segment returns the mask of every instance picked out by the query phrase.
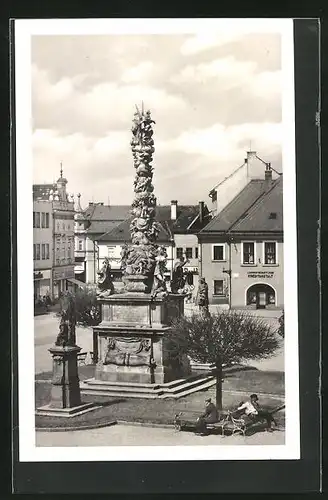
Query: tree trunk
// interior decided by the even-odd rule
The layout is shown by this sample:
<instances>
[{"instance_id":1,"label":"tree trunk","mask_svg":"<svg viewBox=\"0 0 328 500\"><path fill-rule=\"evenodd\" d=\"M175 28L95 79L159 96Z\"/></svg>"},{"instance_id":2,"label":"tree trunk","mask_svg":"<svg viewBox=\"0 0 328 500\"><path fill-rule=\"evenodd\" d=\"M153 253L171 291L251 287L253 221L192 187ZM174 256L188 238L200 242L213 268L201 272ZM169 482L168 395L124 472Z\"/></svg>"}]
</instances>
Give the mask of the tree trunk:
<instances>
[{"instance_id":1,"label":"tree trunk","mask_svg":"<svg viewBox=\"0 0 328 500\"><path fill-rule=\"evenodd\" d=\"M93 361L95 364L98 363L98 338L97 331L96 333L93 329Z\"/></svg>"},{"instance_id":2,"label":"tree trunk","mask_svg":"<svg viewBox=\"0 0 328 500\"><path fill-rule=\"evenodd\" d=\"M217 409L221 411L222 409L222 364L221 359L218 359L216 363L216 403Z\"/></svg>"}]
</instances>

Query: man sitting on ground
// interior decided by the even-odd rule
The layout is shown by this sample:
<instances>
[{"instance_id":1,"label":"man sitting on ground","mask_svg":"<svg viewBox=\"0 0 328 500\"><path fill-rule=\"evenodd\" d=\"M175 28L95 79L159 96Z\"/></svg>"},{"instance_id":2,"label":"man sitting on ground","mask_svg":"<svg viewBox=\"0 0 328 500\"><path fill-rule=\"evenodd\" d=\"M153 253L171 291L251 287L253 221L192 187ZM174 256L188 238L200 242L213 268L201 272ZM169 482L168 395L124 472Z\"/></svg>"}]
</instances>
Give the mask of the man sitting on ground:
<instances>
[{"instance_id":1,"label":"man sitting on ground","mask_svg":"<svg viewBox=\"0 0 328 500\"><path fill-rule=\"evenodd\" d=\"M277 424L273 416L270 412L261 409L258 401L259 401L258 397L255 393L250 395L250 400L240 404L236 411L241 411L251 419L255 422L261 419L266 420L267 425L266 430L272 433L272 422L276 426Z\"/></svg>"},{"instance_id":2,"label":"man sitting on ground","mask_svg":"<svg viewBox=\"0 0 328 500\"><path fill-rule=\"evenodd\" d=\"M210 423L214 423L218 422L218 411L215 405L212 403L211 398L209 398L205 400L205 410L203 414L197 419L196 428L196 433L205 434L206 432L206 424Z\"/></svg>"}]
</instances>

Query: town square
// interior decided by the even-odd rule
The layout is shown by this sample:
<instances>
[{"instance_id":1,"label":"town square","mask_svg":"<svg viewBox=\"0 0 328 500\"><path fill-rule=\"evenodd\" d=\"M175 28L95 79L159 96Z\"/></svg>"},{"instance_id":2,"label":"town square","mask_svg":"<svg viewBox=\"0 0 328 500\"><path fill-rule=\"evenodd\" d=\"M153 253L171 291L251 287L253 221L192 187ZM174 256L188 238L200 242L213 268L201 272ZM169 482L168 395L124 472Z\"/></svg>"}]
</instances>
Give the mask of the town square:
<instances>
[{"instance_id":1,"label":"town square","mask_svg":"<svg viewBox=\"0 0 328 500\"><path fill-rule=\"evenodd\" d=\"M36 448L175 446L270 447L286 445L285 330L286 291L285 264L285 169L282 124L282 35L277 31L238 32L237 26L228 35L207 40L198 35L180 34L86 35L39 35L32 38L33 190L34 426Z\"/></svg>"}]
</instances>

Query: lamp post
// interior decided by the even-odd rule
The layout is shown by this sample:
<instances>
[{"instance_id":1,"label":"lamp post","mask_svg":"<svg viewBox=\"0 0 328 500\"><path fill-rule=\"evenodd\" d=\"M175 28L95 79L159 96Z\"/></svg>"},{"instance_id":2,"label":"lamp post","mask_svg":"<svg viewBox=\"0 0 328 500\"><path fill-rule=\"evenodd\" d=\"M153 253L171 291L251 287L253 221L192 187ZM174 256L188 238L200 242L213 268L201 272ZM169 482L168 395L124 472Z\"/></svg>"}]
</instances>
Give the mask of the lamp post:
<instances>
[{"instance_id":1,"label":"lamp post","mask_svg":"<svg viewBox=\"0 0 328 500\"><path fill-rule=\"evenodd\" d=\"M229 277L229 310L231 309L232 299L231 301L232 291L232 278L231 259L231 244L232 238L228 238L227 243L228 241L229 251L229 267L228 269L224 269L224 267L222 272L228 275Z\"/></svg>"}]
</instances>

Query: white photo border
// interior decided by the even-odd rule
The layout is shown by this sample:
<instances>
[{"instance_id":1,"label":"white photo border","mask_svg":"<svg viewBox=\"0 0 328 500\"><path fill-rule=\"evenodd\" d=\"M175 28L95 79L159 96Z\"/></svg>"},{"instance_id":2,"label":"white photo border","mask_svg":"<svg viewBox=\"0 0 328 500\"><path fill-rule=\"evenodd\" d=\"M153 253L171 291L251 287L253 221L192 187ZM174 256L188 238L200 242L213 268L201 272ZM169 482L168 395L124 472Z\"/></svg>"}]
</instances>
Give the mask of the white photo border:
<instances>
[{"instance_id":1,"label":"white photo border","mask_svg":"<svg viewBox=\"0 0 328 500\"><path fill-rule=\"evenodd\" d=\"M294 84L294 48L293 19L55 19L15 20L15 99L17 206L17 247L18 369L19 462L122 461L249 460L300 459L299 382L298 339L297 237L296 208L295 135ZM256 33L280 33L282 42L282 105L283 141L282 148L284 187L283 197L284 207L284 267L288 272L288 279L284 279L285 313L285 373L286 429L284 445L242 446L221 445L175 446L172 455L172 446L58 447L36 447L35 414L34 327L33 284L33 226L32 221L33 203L32 196L33 174L32 139L32 86L31 37L37 35L174 34L218 33L228 29L230 23L239 26L243 32Z\"/></svg>"}]
</instances>

